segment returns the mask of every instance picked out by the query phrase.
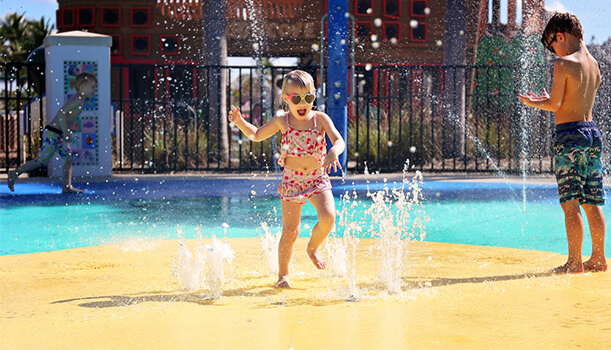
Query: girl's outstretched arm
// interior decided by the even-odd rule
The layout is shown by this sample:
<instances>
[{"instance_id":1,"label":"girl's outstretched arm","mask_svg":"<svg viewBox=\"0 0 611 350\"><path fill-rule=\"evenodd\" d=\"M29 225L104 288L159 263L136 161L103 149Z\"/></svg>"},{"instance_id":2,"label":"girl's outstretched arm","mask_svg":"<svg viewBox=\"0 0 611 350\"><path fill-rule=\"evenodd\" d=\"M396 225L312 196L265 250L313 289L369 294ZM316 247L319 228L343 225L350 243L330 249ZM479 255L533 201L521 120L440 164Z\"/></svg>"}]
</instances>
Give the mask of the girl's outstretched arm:
<instances>
[{"instance_id":1,"label":"girl's outstretched arm","mask_svg":"<svg viewBox=\"0 0 611 350\"><path fill-rule=\"evenodd\" d=\"M262 126L258 128L244 119L241 115L240 109L232 105L228 117L228 119L236 125L246 137L253 141L258 142L262 141L271 137L277 132L282 129L281 120L283 118L276 117L272 118L269 122Z\"/></svg>"},{"instance_id":2,"label":"girl's outstretched arm","mask_svg":"<svg viewBox=\"0 0 611 350\"><path fill-rule=\"evenodd\" d=\"M329 172L332 170L337 171L338 169L342 171L341 165L339 161L339 156L345 149L345 142L339 132L335 127L331 119L328 115L323 113L319 113L320 118L319 121L321 122L323 129L327 134L333 146L329 150L323 164L325 171Z\"/></svg>"}]
</instances>

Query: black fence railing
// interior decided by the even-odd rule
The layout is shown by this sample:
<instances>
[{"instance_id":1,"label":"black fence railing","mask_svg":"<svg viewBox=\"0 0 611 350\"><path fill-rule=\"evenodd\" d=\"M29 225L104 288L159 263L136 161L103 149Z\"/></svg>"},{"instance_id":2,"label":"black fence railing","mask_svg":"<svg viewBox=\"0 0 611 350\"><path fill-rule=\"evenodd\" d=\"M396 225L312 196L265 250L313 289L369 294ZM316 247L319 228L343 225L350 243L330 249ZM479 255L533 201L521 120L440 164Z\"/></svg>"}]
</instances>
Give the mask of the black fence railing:
<instances>
[{"instance_id":1,"label":"black fence railing","mask_svg":"<svg viewBox=\"0 0 611 350\"><path fill-rule=\"evenodd\" d=\"M237 128L228 126L227 113L231 104L240 105L244 117L256 125L260 125L275 114L280 105L278 81L295 67L217 67L182 65L160 66L147 66L113 65L113 104L116 108L113 158L114 170L125 171L160 172L202 170L249 170L274 167L278 144L277 137L258 143L251 142L242 135Z\"/></svg>"},{"instance_id":2,"label":"black fence railing","mask_svg":"<svg viewBox=\"0 0 611 350\"><path fill-rule=\"evenodd\" d=\"M42 132L41 117L45 110L43 100L39 97L44 95L44 64L24 63L0 63L0 172L6 173L10 168L15 168L25 161L35 157L40 146ZM41 169L37 173L45 173L45 169Z\"/></svg>"},{"instance_id":3,"label":"black fence railing","mask_svg":"<svg viewBox=\"0 0 611 350\"><path fill-rule=\"evenodd\" d=\"M553 171L552 152L554 121L551 113L523 107L517 98L518 92L549 85L552 79L549 67L538 69L537 76L513 66L368 66L355 67L356 82L354 99L349 102L347 146L348 171L362 172L366 167L371 171L402 171L407 161L412 169L443 172L549 173ZM279 151L280 135L260 143L250 141L227 123L226 112L231 104L240 105L245 118L259 126L281 111L280 84L283 75L297 67L224 67L189 65L113 65L111 80L113 135L113 171L167 173L175 171L246 171L276 168ZM0 103L2 111L2 153L0 160L3 173L36 155L41 132L34 105L43 108L35 89L36 83L25 73L13 77L3 73L4 94ZM609 159L611 140L611 119L609 115L611 88L609 67L602 65L603 81L594 110L594 117L605 137L605 172L609 172ZM31 66L2 65L3 72L17 68L22 70ZM325 112L324 98L316 99L317 109ZM313 77L318 77L317 68L307 67Z\"/></svg>"},{"instance_id":4,"label":"black fence railing","mask_svg":"<svg viewBox=\"0 0 611 350\"><path fill-rule=\"evenodd\" d=\"M528 109L521 105L517 97L521 82L513 77L520 77L519 67L509 66L394 66L372 67L367 66L356 69L359 83L355 100L352 104L348 129L348 156L354 170L362 170L366 164L369 169L385 171L400 171L406 162L415 169L430 171L487 172L501 172L514 173L524 171L538 173L551 172L552 134L555 125L552 114ZM539 79L548 80L548 70L541 70Z\"/></svg>"}]
</instances>

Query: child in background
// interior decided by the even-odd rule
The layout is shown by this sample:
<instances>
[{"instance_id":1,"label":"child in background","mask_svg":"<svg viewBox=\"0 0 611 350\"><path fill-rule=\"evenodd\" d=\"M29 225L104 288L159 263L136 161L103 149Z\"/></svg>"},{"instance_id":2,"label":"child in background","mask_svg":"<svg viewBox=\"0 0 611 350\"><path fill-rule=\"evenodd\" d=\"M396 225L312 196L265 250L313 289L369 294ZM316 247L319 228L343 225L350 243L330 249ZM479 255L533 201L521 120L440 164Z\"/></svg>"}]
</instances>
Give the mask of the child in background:
<instances>
[{"instance_id":1,"label":"child in background","mask_svg":"<svg viewBox=\"0 0 611 350\"><path fill-rule=\"evenodd\" d=\"M328 236L335 222L335 205L328 173L332 170L336 171L342 168L337 157L345 150L345 143L329 116L312 110L316 92L312 76L304 71L296 70L285 75L282 86L282 99L289 108L283 116L275 116L266 124L258 128L248 122L241 117L240 109L232 106L228 118L250 139L257 142L270 138L278 131L282 131L282 148L279 163L284 169L278 191L282 199L281 204L283 227L278 251L279 267L279 275L275 288L289 288L289 264L293 254L293 246L299 234L302 207L309 200L317 211L318 222L313 228L307 248L308 255L317 269L324 269L326 265L316 251ZM327 153L325 133L333 145Z\"/></svg>"},{"instance_id":2,"label":"child in background","mask_svg":"<svg viewBox=\"0 0 611 350\"><path fill-rule=\"evenodd\" d=\"M607 271L607 265L604 249L606 224L602 210L604 203L602 168L602 159L603 139L592 118L592 111L596 93L601 81L601 77L598 63L590 54L583 40L583 32L580 22L574 15L567 13L557 13L549 20L542 37L543 45L560 58L555 61L551 94L543 90L541 97L530 92L526 95L518 94L524 105L555 112L556 134L554 149L555 157L555 170L561 206L564 212L569 254L567 263L551 271L555 273L578 273L584 271ZM592 241L592 254L589 260L582 263L582 248L584 233L584 225L580 205L584 210L588 220Z\"/></svg>"},{"instance_id":3,"label":"child in background","mask_svg":"<svg viewBox=\"0 0 611 350\"><path fill-rule=\"evenodd\" d=\"M45 128L42 135L41 147L36 158L25 163L15 170L8 173L8 178L7 183L10 190L14 192L14 185L16 180L21 174L46 165L56 153L64 160L63 171L63 184L62 193L82 193L84 190L77 189L72 186L72 151L70 145L72 140L70 127L74 124L81 113L86 99L92 98L96 91L97 83L97 77L88 73L81 73L75 79L75 84L76 94L71 96Z\"/></svg>"}]
</instances>

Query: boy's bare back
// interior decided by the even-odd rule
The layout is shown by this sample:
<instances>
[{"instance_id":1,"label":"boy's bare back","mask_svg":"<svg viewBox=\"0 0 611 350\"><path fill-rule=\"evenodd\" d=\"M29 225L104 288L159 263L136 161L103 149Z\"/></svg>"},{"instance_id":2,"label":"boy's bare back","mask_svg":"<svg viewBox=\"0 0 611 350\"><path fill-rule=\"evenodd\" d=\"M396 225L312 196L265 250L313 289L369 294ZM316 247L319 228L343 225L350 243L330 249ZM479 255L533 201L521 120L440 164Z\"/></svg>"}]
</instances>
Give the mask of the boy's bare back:
<instances>
[{"instance_id":1,"label":"boy's bare back","mask_svg":"<svg viewBox=\"0 0 611 350\"><path fill-rule=\"evenodd\" d=\"M551 91L549 95L544 89L540 96L530 92L526 94L518 94L521 101L528 106L554 112L556 125L574 122L587 122L592 121L592 111L596 93L601 81L599 66L596 60L592 57L583 41L583 32L580 22L575 16L568 13L557 13L549 21L542 35L542 42L544 46L558 57L554 64L554 73Z\"/></svg>"},{"instance_id":2,"label":"boy's bare back","mask_svg":"<svg viewBox=\"0 0 611 350\"><path fill-rule=\"evenodd\" d=\"M552 89L552 95L557 92L562 92L562 98L560 106L555 112L556 125L571 122L592 121L592 111L596 93L601 81L599 67L597 62L590 54L582 41L579 49L574 53L558 58L554 65L554 86ZM556 91L553 89L563 87L563 91ZM560 86L555 87L557 81Z\"/></svg>"},{"instance_id":3,"label":"boy's bare back","mask_svg":"<svg viewBox=\"0 0 611 350\"><path fill-rule=\"evenodd\" d=\"M63 105L55 116L48 124L49 125L65 132L62 128L60 118L65 117L66 123L66 127L69 128L75 123L78 117L81 113L83 109L85 101L79 94L75 94Z\"/></svg>"},{"instance_id":4,"label":"boy's bare back","mask_svg":"<svg viewBox=\"0 0 611 350\"><path fill-rule=\"evenodd\" d=\"M50 126L62 131L62 132L68 141L70 138L70 133L69 129L72 127L83 110L86 99L94 97L97 87L97 79L92 74L83 73L76 77L76 92L60 109L54 117L48 124Z\"/></svg>"}]
</instances>

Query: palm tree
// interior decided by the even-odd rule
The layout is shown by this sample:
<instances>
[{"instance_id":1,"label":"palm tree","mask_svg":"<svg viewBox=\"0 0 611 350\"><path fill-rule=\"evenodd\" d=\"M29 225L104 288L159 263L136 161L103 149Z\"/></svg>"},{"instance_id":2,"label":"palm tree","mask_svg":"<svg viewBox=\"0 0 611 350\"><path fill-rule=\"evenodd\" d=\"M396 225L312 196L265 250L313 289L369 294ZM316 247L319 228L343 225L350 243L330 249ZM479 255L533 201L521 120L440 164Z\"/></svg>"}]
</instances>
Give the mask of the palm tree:
<instances>
[{"instance_id":1,"label":"palm tree","mask_svg":"<svg viewBox=\"0 0 611 350\"><path fill-rule=\"evenodd\" d=\"M0 40L3 44L0 48L0 60L4 63L10 62L21 63L25 62L25 60L27 53L24 48L24 39L26 36L26 20L24 20L24 14L11 13L6 15L0 24Z\"/></svg>"},{"instance_id":2,"label":"palm tree","mask_svg":"<svg viewBox=\"0 0 611 350\"><path fill-rule=\"evenodd\" d=\"M31 51L42 45L44 38L50 33L53 28L49 20L45 20L44 16L39 20L30 20L24 17L24 14L12 13L5 16L0 22L0 56L0 62L5 63L24 63Z\"/></svg>"},{"instance_id":3,"label":"palm tree","mask_svg":"<svg viewBox=\"0 0 611 350\"><path fill-rule=\"evenodd\" d=\"M29 52L31 52L38 47L42 45L45 37L50 34L54 26L50 24L50 19L46 20L43 15L39 20L29 20L26 27L26 35L24 41L24 48Z\"/></svg>"}]
</instances>

